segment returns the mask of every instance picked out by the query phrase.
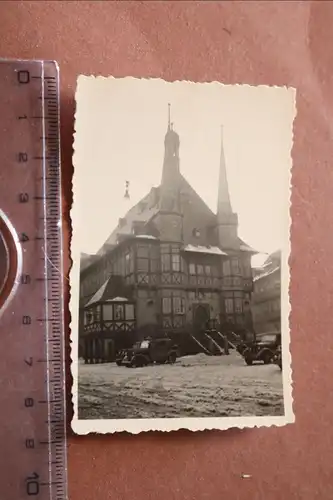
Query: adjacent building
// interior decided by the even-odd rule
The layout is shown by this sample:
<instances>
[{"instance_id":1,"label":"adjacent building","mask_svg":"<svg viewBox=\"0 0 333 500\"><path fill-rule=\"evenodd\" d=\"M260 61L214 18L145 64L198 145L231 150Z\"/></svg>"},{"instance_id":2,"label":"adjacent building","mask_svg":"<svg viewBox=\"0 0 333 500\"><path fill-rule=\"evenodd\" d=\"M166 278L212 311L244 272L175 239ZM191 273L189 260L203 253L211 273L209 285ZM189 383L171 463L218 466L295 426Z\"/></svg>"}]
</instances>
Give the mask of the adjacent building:
<instances>
[{"instance_id":1,"label":"adjacent building","mask_svg":"<svg viewBox=\"0 0 333 500\"><path fill-rule=\"evenodd\" d=\"M256 270L254 280L254 292L252 296L252 308L253 324L255 332L259 334L264 333L281 333L281 251L276 251L267 258L262 268Z\"/></svg>"},{"instance_id":2,"label":"adjacent building","mask_svg":"<svg viewBox=\"0 0 333 500\"><path fill-rule=\"evenodd\" d=\"M96 256L83 255L80 278L80 352L87 360L100 360L111 359L117 349L131 345L135 340L150 335L172 335L185 352L198 349L204 330L218 326L219 330L252 329L251 300L253 285L251 258L256 252L238 237L238 218L231 206L222 140L221 150L217 213L213 213L180 172L180 139L171 122L169 108L169 118L164 141L164 158L161 184L153 189L122 218Z\"/></svg>"}]
</instances>

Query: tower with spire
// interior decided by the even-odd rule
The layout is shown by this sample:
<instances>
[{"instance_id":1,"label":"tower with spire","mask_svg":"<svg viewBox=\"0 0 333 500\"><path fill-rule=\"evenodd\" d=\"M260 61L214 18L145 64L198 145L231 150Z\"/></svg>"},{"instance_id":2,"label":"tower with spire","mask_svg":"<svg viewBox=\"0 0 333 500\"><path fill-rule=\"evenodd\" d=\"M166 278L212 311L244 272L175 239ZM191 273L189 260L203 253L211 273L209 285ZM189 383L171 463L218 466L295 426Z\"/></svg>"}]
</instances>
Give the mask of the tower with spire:
<instances>
[{"instance_id":1,"label":"tower with spire","mask_svg":"<svg viewBox=\"0 0 333 500\"><path fill-rule=\"evenodd\" d=\"M239 249L238 230L238 215L232 211L227 175L223 141L223 128L221 125L221 146L220 161L219 176L218 193L217 216L217 226L219 246L224 249L236 250Z\"/></svg>"},{"instance_id":2,"label":"tower with spire","mask_svg":"<svg viewBox=\"0 0 333 500\"><path fill-rule=\"evenodd\" d=\"M171 121L171 105L168 103L168 123L164 141L164 157L162 175L160 190L159 211L154 220L156 226L160 234L161 239L165 241L181 241L182 235L182 221L181 198L180 194L181 184L180 165L179 152L180 142L179 135L175 132L173 124Z\"/></svg>"}]
</instances>

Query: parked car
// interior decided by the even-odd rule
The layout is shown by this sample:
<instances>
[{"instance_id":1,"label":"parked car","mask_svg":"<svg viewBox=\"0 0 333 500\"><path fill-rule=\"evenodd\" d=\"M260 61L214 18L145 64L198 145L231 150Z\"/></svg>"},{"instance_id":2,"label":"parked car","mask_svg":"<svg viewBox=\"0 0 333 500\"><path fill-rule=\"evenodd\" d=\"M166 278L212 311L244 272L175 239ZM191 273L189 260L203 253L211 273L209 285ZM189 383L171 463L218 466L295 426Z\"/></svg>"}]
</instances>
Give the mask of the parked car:
<instances>
[{"instance_id":1,"label":"parked car","mask_svg":"<svg viewBox=\"0 0 333 500\"><path fill-rule=\"evenodd\" d=\"M273 359L273 363L279 366L280 370L282 370L282 351L281 344L277 349L274 355Z\"/></svg>"},{"instance_id":2,"label":"parked car","mask_svg":"<svg viewBox=\"0 0 333 500\"><path fill-rule=\"evenodd\" d=\"M175 364L177 357L177 353L178 347L168 338L163 338L161 339L147 339L135 343L132 348L121 351L117 357L116 362L118 366L135 367L141 367L156 363L157 364L166 364L164 363Z\"/></svg>"},{"instance_id":3,"label":"parked car","mask_svg":"<svg viewBox=\"0 0 333 500\"><path fill-rule=\"evenodd\" d=\"M281 344L281 334L267 334L263 335L247 345L241 353L247 365L251 365L255 362L262 362L266 364L273 362L276 353L278 349Z\"/></svg>"}]
</instances>

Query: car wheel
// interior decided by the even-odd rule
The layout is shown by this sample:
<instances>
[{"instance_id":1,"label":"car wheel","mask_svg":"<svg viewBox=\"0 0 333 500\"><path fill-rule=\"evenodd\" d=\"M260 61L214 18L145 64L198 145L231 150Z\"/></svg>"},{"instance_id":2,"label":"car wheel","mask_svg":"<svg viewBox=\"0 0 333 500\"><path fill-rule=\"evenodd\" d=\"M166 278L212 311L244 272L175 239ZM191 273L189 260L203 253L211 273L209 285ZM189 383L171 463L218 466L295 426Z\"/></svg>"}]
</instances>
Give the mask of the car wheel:
<instances>
[{"instance_id":1,"label":"car wheel","mask_svg":"<svg viewBox=\"0 0 333 500\"><path fill-rule=\"evenodd\" d=\"M170 364L174 364L176 361L176 353L173 352L172 354L171 352L168 358L169 365Z\"/></svg>"},{"instance_id":2,"label":"car wheel","mask_svg":"<svg viewBox=\"0 0 333 500\"><path fill-rule=\"evenodd\" d=\"M131 367L134 368L138 367L138 363L136 358L133 358L130 364Z\"/></svg>"},{"instance_id":3,"label":"car wheel","mask_svg":"<svg viewBox=\"0 0 333 500\"><path fill-rule=\"evenodd\" d=\"M245 349L243 352L243 356L245 361L248 366L249 364L249 366L253 364L253 358L252 354L249 350Z\"/></svg>"},{"instance_id":4,"label":"car wheel","mask_svg":"<svg viewBox=\"0 0 333 500\"><path fill-rule=\"evenodd\" d=\"M270 363L272 358L271 353L267 352L266 351L263 355L263 360L264 364L268 364Z\"/></svg>"}]
</instances>

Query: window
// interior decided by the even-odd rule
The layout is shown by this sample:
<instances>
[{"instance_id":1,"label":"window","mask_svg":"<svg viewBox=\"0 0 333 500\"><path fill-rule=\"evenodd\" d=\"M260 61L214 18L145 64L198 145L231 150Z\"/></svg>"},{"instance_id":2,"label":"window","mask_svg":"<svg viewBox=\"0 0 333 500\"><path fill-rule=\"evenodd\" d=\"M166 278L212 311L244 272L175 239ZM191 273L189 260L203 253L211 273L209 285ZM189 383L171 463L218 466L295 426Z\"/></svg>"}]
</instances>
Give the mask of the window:
<instances>
[{"instance_id":1,"label":"window","mask_svg":"<svg viewBox=\"0 0 333 500\"><path fill-rule=\"evenodd\" d=\"M225 299L225 310L227 314L232 314L233 312L233 300L232 298L229 298Z\"/></svg>"},{"instance_id":2,"label":"window","mask_svg":"<svg viewBox=\"0 0 333 500\"><path fill-rule=\"evenodd\" d=\"M172 270L178 272L180 272L180 255L178 254L172 254L171 258L172 266Z\"/></svg>"},{"instance_id":3,"label":"window","mask_svg":"<svg viewBox=\"0 0 333 500\"><path fill-rule=\"evenodd\" d=\"M126 313L126 320L134 320L134 305L132 304L127 304L125 305Z\"/></svg>"},{"instance_id":4,"label":"window","mask_svg":"<svg viewBox=\"0 0 333 500\"><path fill-rule=\"evenodd\" d=\"M189 266L189 273L192 275L196 274L195 265L196 264L190 263Z\"/></svg>"},{"instance_id":5,"label":"window","mask_svg":"<svg viewBox=\"0 0 333 500\"><path fill-rule=\"evenodd\" d=\"M250 262L247 260L243 262L243 266L244 274L245 277L251 277L252 275L252 271Z\"/></svg>"},{"instance_id":6,"label":"window","mask_svg":"<svg viewBox=\"0 0 333 500\"><path fill-rule=\"evenodd\" d=\"M150 265L151 263L151 272L157 272L158 270L158 261L156 259L152 259L154 260L151 260Z\"/></svg>"},{"instance_id":7,"label":"window","mask_svg":"<svg viewBox=\"0 0 333 500\"><path fill-rule=\"evenodd\" d=\"M228 276L230 276L231 272L230 261L224 261L223 264L223 275Z\"/></svg>"},{"instance_id":8,"label":"window","mask_svg":"<svg viewBox=\"0 0 333 500\"><path fill-rule=\"evenodd\" d=\"M184 314L185 312L184 299L181 297L174 297L173 300L173 310L174 314Z\"/></svg>"},{"instance_id":9,"label":"window","mask_svg":"<svg viewBox=\"0 0 333 500\"><path fill-rule=\"evenodd\" d=\"M204 274L203 271L204 267L203 269L203 265L197 265L197 273L198 275L202 275Z\"/></svg>"},{"instance_id":10,"label":"window","mask_svg":"<svg viewBox=\"0 0 333 500\"><path fill-rule=\"evenodd\" d=\"M240 277L235 277L234 280L234 286L236 287L240 287L242 285L242 281Z\"/></svg>"},{"instance_id":11,"label":"window","mask_svg":"<svg viewBox=\"0 0 333 500\"><path fill-rule=\"evenodd\" d=\"M129 253L126 253L125 256L125 275L127 275L131 273L131 257Z\"/></svg>"},{"instance_id":12,"label":"window","mask_svg":"<svg viewBox=\"0 0 333 500\"><path fill-rule=\"evenodd\" d=\"M122 255L119 259L118 266L119 264L119 274L123 276L125 273L125 262L123 257Z\"/></svg>"},{"instance_id":13,"label":"window","mask_svg":"<svg viewBox=\"0 0 333 500\"><path fill-rule=\"evenodd\" d=\"M185 301L183 297L178 296L174 297L163 297L162 300L162 310L163 314L171 314L180 315L185 314Z\"/></svg>"},{"instance_id":14,"label":"window","mask_svg":"<svg viewBox=\"0 0 333 500\"><path fill-rule=\"evenodd\" d=\"M122 304L117 304L119 305L115 305L114 312L114 314L115 320L119 321L124 320L124 308Z\"/></svg>"},{"instance_id":15,"label":"window","mask_svg":"<svg viewBox=\"0 0 333 500\"><path fill-rule=\"evenodd\" d=\"M140 259L140 257L147 258L149 257L149 247L147 246L139 246L137 250L137 255Z\"/></svg>"},{"instance_id":16,"label":"window","mask_svg":"<svg viewBox=\"0 0 333 500\"><path fill-rule=\"evenodd\" d=\"M162 300L162 310L163 314L171 314L171 298L169 297L164 297Z\"/></svg>"},{"instance_id":17,"label":"window","mask_svg":"<svg viewBox=\"0 0 333 500\"><path fill-rule=\"evenodd\" d=\"M148 272L148 266L149 260L147 259L139 258L138 261L138 271L143 271Z\"/></svg>"},{"instance_id":18,"label":"window","mask_svg":"<svg viewBox=\"0 0 333 500\"><path fill-rule=\"evenodd\" d=\"M92 323L93 319L93 315L92 315L91 311L86 311L84 315L84 324L87 325L91 323Z\"/></svg>"},{"instance_id":19,"label":"window","mask_svg":"<svg viewBox=\"0 0 333 500\"><path fill-rule=\"evenodd\" d=\"M168 254L163 254L161 255L162 271L170 271L170 255Z\"/></svg>"},{"instance_id":20,"label":"window","mask_svg":"<svg viewBox=\"0 0 333 500\"><path fill-rule=\"evenodd\" d=\"M206 265L205 268L205 274L209 276L211 275L211 267L210 265Z\"/></svg>"},{"instance_id":21,"label":"window","mask_svg":"<svg viewBox=\"0 0 333 500\"><path fill-rule=\"evenodd\" d=\"M240 264L238 259L237 258L233 258L231 262L231 266L232 272L233 275L237 275L241 274Z\"/></svg>"},{"instance_id":22,"label":"window","mask_svg":"<svg viewBox=\"0 0 333 500\"><path fill-rule=\"evenodd\" d=\"M231 287L232 284L231 280L233 279L229 277L225 277L223 281L223 285L226 287Z\"/></svg>"},{"instance_id":23,"label":"window","mask_svg":"<svg viewBox=\"0 0 333 500\"><path fill-rule=\"evenodd\" d=\"M108 321L113 320L113 305L111 304L104 304L103 307L103 319L104 321Z\"/></svg>"},{"instance_id":24,"label":"window","mask_svg":"<svg viewBox=\"0 0 333 500\"><path fill-rule=\"evenodd\" d=\"M100 306L96 306L93 310L93 321L95 322L99 322L100 320Z\"/></svg>"},{"instance_id":25,"label":"window","mask_svg":"<svg viewBox=\"0 0 333 500\"><path fill-rule=\"evenodd\" d=\"M243 303L242 299L236 298L235 301L235 312L238 313L242 313L243 311Z\"/></svg>"}]
</instances>

